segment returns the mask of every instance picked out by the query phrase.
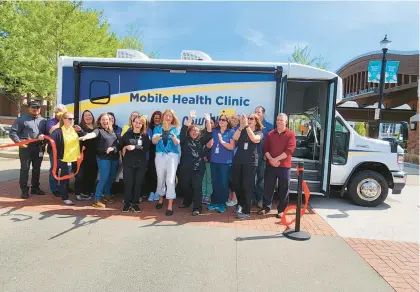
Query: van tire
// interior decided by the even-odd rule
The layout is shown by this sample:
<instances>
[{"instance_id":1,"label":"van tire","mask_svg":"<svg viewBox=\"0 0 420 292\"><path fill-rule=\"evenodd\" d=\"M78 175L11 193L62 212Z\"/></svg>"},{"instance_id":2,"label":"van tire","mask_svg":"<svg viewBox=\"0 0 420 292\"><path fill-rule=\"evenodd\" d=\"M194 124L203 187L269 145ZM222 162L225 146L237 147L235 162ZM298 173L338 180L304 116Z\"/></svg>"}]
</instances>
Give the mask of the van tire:
<instances>
[{"instance_id":1,"label":"van tire","mask_svg":"<svg viewBox=\"0 0 420 292\"><path fill-rule=\"evenodd\" d=\"M389 189L388 184L384 177L380 174L374 171L368 170L364 170L354 174L349 184L348 191L350 199L357 205L365 207L375 207L383 203L387 197ZM378 194L370 193L369 195L374 197L372 199L368 199L369 196L364 196L362 185L368 185L373 186L373 190L378 190ZM379 185L380 187L380 195L379 192Z\"/></svg>"}]
</instances>

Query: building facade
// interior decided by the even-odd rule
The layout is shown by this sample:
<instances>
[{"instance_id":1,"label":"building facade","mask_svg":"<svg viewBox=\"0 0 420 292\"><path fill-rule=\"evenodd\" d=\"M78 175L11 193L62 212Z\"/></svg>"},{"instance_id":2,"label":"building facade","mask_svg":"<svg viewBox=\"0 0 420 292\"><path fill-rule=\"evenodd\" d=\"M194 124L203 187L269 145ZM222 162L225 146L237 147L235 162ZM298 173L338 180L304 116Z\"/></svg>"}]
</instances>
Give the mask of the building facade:
<instances>
[{"instance_id":1,"label":"building facade","mask_svg":"<svg viewBox=\"0 0 420 292\"><path fill-rule=\"evenodd\" d=\"M418 92L419 80L419 51L398 51L388 50L387 55L387 61L399 61L399 66L397 74L397 83L386 83L384 87L384 94L381 108L386 109L395 109L395 108L416 110L419 114L419 96ZM355 104L355 111L358 108L377 107L379 95L379 83L368 83L368 65L371 60L382 60L382 51L374 51L356 57L346 63L335 72L343 79L343 99L338 106L351 102ZM367 121L367 132L369 136L376 136L376 131L379 131L379 137L387 137L392 136L399 132L399 125L401 121L384 121L378 130L375 119ZM414 136L416 130L410 130L409 126L409 137L407 151L417 151L418 156L418 132L416 140ZM410 123L409 119L405 122Z\"/></svg>"}]
</instances>

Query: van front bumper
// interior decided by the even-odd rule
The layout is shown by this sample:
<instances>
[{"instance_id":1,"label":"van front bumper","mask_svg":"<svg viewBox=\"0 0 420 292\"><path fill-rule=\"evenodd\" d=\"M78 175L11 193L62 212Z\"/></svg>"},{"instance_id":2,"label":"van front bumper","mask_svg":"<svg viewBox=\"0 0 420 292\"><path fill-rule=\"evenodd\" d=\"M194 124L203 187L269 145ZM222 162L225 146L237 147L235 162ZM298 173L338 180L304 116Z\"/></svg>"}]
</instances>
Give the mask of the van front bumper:
<instances>
[{"instance_id":1,"label":"van front bumper","mask_svg":"<svg viewBox=\"0 0 420 292\"><path fill-rule=\"evenodd\" d=\"M393 177L393 185L392 194L401 194L402 189L405 187L406 183L407 174L403 171L399 171L397 172L391 172Z\"/></svg>"}]
</instances>

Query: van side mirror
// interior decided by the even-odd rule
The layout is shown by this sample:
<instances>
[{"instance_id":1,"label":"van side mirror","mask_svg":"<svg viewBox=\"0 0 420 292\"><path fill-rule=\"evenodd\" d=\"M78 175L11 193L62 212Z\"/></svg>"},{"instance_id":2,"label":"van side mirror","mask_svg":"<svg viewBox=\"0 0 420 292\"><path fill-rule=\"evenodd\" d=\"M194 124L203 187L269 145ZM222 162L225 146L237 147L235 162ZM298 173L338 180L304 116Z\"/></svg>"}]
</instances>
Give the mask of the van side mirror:
<instances>
[{"instance_id":1,"label":"van side mirror","mask_svg":"<svg viewBox=\"0 0 420 292\"><path fill-rule=\"evenodd\" d=\"M401 133L403 137L403 141L409 140L408 139L408 123L406 122L401 122Z\"/></svg>"}]
</instances>

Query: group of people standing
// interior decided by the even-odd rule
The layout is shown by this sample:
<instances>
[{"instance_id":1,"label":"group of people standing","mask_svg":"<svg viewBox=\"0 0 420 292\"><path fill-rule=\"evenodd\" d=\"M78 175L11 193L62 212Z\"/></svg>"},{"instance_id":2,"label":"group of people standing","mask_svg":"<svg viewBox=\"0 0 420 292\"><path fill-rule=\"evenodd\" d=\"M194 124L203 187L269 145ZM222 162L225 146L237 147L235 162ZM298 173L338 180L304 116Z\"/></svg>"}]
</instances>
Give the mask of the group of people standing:
<instances>
[{"instance_id":1,"label":"group of people standing","mask_svg":"<svg viewBox=\"0 0 420 292\"><path fill-rule=\"evenodd\" d=\"M205 125L204 130L193 123L197 116L195 111L191 111L187 120L181 126L174 110L168 109L163 112L157 111L152 114L150 121L138 112L131 112L127 125L122 128L116 125L115 116L111 113L102 113L95 122L93 114L88 109L82 113L79 126L74 125L74 115L66 111L65 105L56 105L55 116L47 121L40 116L40 107L38 102L29 102L29 114L18 118L14 123L9 137L15 142L38 137L40 142L28 144L20 149L21 171L20 183L23 198L29 198L27 183L30 161L33 167L31 194L45 195L39 187L39 171L45 146L44 135L48 135L55 141L57 152L57 175L64 176L77 170L77 160L81 154L81 146L85 147L84 158L75 179L74 191L76 200L91 200L93 195L93 206L97 208L105 208L106 204L113 203L115 199L110 188L121 170L123 172L124 190L124 201L123 212L141 212L139 205L143 197L149 197L149 201L156 201L156 209L163 209L164 199L168 201L165 215L170 216L175 212L173 202L178 192L184 196L179 208L188 208L192 206L192 215L199 215L202 211L202 202L210 203L206 209L225 213L227 207L233 207L239 219L250 218L252 201L259 207L258 214L265 214L271 210L275 185L278 180L280 200L278 207L279 217L288 203L288 190L290 179L291 158L296 144L294 133L287 129L287 114L281 114L277 116L275 129L264 119L265 109L260 106L256 108L254 113L230 116L222 113L217 121L205 113ZM57 181L52 172L54 163L49 144L47 151L50 155L51 168L49 181L51 191L56 197L61 197L65 205L74 205L69 198L70 187L67 180ZM210 176L213 191L209 202L203 199L203 180ZM95 186L98 170L99 180Z\"/></svg>"}]
</instances>

